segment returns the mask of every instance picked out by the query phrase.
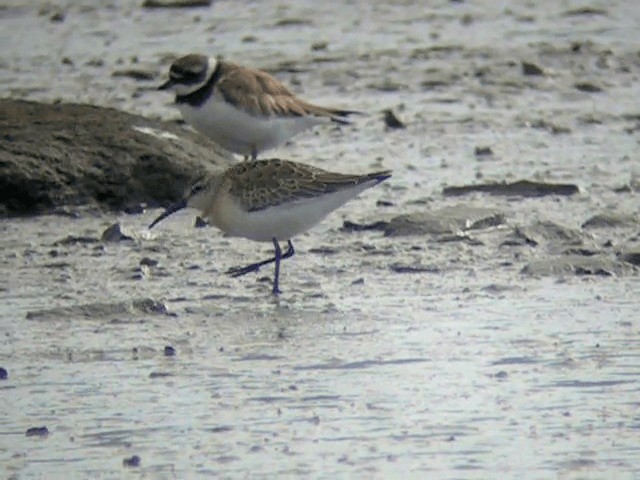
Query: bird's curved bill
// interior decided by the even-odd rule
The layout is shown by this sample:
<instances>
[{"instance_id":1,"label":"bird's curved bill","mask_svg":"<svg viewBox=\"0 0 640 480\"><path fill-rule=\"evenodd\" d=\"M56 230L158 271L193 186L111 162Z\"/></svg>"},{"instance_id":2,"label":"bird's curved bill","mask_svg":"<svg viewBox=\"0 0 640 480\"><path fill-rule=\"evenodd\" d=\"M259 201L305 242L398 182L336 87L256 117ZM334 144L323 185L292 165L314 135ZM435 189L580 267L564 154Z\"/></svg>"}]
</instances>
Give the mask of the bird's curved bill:
<instances>
[{"instance_id":1,"label":"bird's curved bill","mask_svg":"<svg viewBox=\"0 0 640 480\"><path fill-rule=\"evenodd\" d=\"M158 87L156 88L159 90L166 90L172 87L174 83L172 79L170 78L164 83Z\"/></svg>"},{"instance_id":2,"label":"bird's curved bill","mask_svg":"<svg viewBox=\"0 0 640 480\"><path fill-rule=\"evenodd\" d=\"M160 215L150 224L148 228L151 229L158 223L167 217L174 213L187 207L187 199L183 199L166 208L164 212Z\"/></svg>"}]
</instances>

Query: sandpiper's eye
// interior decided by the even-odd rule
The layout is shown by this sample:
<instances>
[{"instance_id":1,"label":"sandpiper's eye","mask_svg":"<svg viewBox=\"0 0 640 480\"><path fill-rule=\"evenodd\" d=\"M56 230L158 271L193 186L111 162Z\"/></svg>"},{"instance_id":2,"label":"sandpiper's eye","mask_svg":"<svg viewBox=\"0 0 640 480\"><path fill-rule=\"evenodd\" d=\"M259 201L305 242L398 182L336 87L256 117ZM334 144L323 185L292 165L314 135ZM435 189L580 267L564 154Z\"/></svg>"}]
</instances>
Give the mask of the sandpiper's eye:
<instances>
[{"instance_id":1,"label":"sandpiper's eye","mask_svg":"<svg viewBox=\"0 0 640 480\"><path fill-rule=\"evenodd\" d=\"M191 189L189 193L189 196L192 197L197 194L205 190L206 186L207 185L201 184L195 184Z\"/></svg>"},{"instance_id":2,"label":"sandpiper's eye","mask_svg":"<svg viewBox=\"0 0 640 480\"><path fill-rule=\"evenodd\" d=\"M174 79L180 79L184 76L182 72L175 70L170 70L170 77Z\"/></svg>"}]
</instances>

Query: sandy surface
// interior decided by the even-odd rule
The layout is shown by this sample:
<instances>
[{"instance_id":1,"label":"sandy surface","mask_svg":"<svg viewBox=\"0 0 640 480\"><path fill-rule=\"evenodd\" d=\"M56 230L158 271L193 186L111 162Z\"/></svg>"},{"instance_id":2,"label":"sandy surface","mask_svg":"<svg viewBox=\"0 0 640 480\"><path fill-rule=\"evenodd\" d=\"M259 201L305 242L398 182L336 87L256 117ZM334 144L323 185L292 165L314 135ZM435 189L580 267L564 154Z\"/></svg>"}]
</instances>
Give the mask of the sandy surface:
<instances>
[{"instance_id":1,"label":"sandy surface","mask_svg":"<svg viewBox=\"0 0 640 480\"><path fill-rule=\"evenodd\" d=\"M612 275L522 274L537 260L565 258L554 243L510 246L497 241L505 231L547 220L577 231L581 255L637 248L640 116L640 5L633 2L553 2L428 2L331 2L321 9L311 2L215 2L211 9L143 10L137 2L75 2L69 8L14 0L0 6L0 96L43 100L84 101L163 118L178 118L167 95L153 91L175 56L200 50L271 71L309 100L371 112L346 129L318 129L271 153L337 170L363 171L383 165L395 171L391 181L366 193L295 242L299 255L283 264L281 299L269 296L271 270L233 280L222 273L228 268L269 256L269 247L223 237L213 229L192 229L193 216L183 215L148 234L145 227L155 214L32 218L0 222L0 364L9 374L1 383L0 466L4 478L183 478L216 474L220 477L400 478L409 475L433 478L639 478L640 474L640 284L635 267ZM472 241L446 241L432 236L384 237L380 231L344 232L342 220L363 222L460 205L502 210L507 223L472 234ZM522 178L576 184L581 193L567 197L442 196L442 187ZM133 240L107 244L99 240L104 228L117 221ZM392 107L407 124L406 130L385 131L380 111ZM614 226L583 228L584 222L601 213L627 219ZM522 60L543 68L544 76L523 75ZM26 436L28 428L48 426L48 437ZM396 264L425 266L420 273L401 273ZM141 458L139 467L122 466L134 454ZM475 147L490 147L493 155L475 156ZM164 356L167 344L175 348L175 356Z\"/></svg>"}]
</instances>

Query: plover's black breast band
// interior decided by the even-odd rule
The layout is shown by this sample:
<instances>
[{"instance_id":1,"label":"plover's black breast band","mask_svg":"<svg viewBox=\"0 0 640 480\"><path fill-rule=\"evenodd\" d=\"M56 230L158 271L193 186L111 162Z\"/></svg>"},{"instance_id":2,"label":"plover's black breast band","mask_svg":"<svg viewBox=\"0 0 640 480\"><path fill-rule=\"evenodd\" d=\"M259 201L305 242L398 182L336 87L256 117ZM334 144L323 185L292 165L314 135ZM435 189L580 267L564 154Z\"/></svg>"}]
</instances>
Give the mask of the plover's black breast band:
<instances>
[{"instance_id":1,"label":"plover's black breast band","mask_svg":"<svg viewBox=\"0 0 640 480\"><path fill-rule=\"evenodd\" d=\"M186 95L177 95L175 101L178 104L186 104L197 108L204 104L210 97L213 93L214 86L220 78L222 73L221 62L217 62L216 68L215 70L207 82L199 89Z\"/></svg>"}]
</instances>

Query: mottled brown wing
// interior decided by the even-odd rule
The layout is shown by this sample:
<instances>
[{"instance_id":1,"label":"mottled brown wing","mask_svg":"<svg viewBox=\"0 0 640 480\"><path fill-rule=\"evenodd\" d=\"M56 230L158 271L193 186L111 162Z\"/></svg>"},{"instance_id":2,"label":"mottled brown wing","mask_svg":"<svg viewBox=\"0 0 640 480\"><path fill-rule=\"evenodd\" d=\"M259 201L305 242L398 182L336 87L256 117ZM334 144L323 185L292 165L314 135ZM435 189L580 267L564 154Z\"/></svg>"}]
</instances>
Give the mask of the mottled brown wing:
<instances>
[{"instance_id":1,"label":"mottled brown wing","mask_svg":"<svg viewBox=\"0 0 640 480\"><path fill-rule=\"evenodd\" d=\"M249 211L257 211L307 198L317 197L351 187L376 178L387 178L390 174L389 170L363 175L350 175L330 172L308 165L282 160L259 160L251 162L243 162L233 167L228 173L230 184L230 193L239 200L242 206Z\"/></svg>"}]
</instances>

